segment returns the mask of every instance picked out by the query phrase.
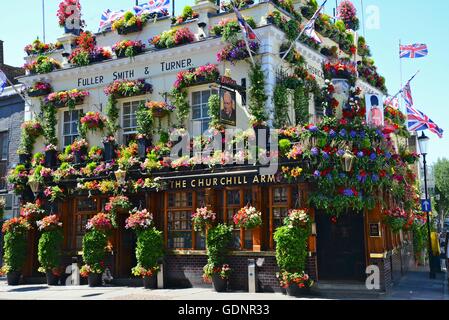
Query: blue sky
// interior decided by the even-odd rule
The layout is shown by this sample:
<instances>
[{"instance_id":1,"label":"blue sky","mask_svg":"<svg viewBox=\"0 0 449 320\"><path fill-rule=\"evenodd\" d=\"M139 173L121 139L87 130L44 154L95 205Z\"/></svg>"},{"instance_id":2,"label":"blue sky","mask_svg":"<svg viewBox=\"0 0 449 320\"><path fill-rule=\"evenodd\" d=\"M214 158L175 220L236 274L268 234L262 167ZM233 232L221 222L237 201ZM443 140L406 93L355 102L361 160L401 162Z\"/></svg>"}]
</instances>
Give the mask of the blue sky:
<instances>
[{"instance_id":1,"label":"blue sky","mask_svg":"<svg viewBox=\"0 0 449 320\"><path fill-rule=\"evenodd\" d=\"M449 20L447 16L449 9L449 1L435 0L424 1L420 0L363 0L366 21L373 17L372 11L366 12L372 5L379 13L380 28L366 28L366 37L380 72L387 80L387 85L390 93L396 93L400 88L400 72L398 54L398 44L400 38L403 44L420 43L427 43L430 52L428 58L409 60L403 60L403 76L404 82L419 69L420 73L412 83L412 91L416 107L425 113L447 132L442 140L430 132L426 133L432 138L429 148L429 161L433 162L442 157L448 157L449 143L449 106L448 99L444 98L448 91L446 82L449 74L449 66L447 58L449 54ZM2 1L0 8L1 15L0 24L0 39L5 41L5 57L6 63L18 66L23 65L23 47L34 40L38 35L42 40L42 0L23 0L21 1ZM89 30L97 30L101 12L106 9L117 10L130 8L135 4L135 0L80 0L83 7L83 15ZM54 42L62 33L57 23L56 12L60 0L45 0L46 36L46 42ZM177 13L187 4L193 4L195 0L175 0ZM335 6L335 1L330 0L325 11L330 14ZM361 0L353 0L359 11L359 17L361 17Z\"/></svg>"}]
</instances>

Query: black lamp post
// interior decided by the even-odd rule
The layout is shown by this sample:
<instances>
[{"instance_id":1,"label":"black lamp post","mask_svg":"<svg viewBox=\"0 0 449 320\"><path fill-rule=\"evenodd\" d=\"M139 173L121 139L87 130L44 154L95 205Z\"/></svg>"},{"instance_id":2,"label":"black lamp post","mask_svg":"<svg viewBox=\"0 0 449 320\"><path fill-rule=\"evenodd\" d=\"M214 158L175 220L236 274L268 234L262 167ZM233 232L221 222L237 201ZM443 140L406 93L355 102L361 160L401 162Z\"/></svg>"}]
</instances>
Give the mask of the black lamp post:
<instances>
[{"instance_id":1,"label":"black lamp post","mask_svg":"<svg viewBox=\"0 0 449 320\"><path fill-rule=\"evenodd\" d=\"M423 157L424 180L425 198L426 200L430 198L428 196L427 175L427 164L426 160L428 143L430 139L426 136L423 131L422 134L418 139L419 146L421 154ZM431 239L431 225L430 216L429 212L426 212L427 218L428 240L428 249L430 273L430 278L435 280L436 276L432 264L433 257Z\"/></svg>"}]
</instances>

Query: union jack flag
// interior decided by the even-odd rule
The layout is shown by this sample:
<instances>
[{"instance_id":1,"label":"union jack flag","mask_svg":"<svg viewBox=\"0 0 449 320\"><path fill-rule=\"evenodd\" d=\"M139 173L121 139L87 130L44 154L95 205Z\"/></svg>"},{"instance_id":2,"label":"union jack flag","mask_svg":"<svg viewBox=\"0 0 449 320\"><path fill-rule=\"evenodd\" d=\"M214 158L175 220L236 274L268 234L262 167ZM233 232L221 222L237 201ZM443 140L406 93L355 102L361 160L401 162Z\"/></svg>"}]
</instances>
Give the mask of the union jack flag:
<instances>
[{"instance_id":1,"label":"union jack flag","mask_svg":"<svg viewBox=\"0 0 449 320\"><path fill-rule=\"evenodd\" d=\"M140 5L134 6L134 11L135 11L137 15L148 14L159 12L163 14L161 15L166 15L170 14L168 12L170 8L170 4L171 0L150 0L148 3Z\"/></svg>"},{"instance_id":2,"label":"union jack flag","mask_svg":"<svg viewBox=\"0 0 449 320\"><path fill-rule=\"evenodd\" d=\"M395 109L399 109L399 100L398 98L389 96L389 97L386 98L384 104L385 102L385 106L390 106L394 108Z\"/></svg>"},{"instance_id":3,"label":"union jack flag","mask_svg":"<svg viewBox=\"0 0 449 320\"><path fill-rule=\"evenodd\" d=\"M112 11L108 9L109 10L104 11L102 15L100 20L99 31L100 32L107 30L111 26L114 21L120 18L124 15L124 11L122 10L115 12Z\"/></svg>"},{"instance_id":4,"label":"union jack flag","mask_svg":"<svg viewBox=\"0 0 449 320\"><path fill-rule=\"evenodd\" d=\"M428 49L427 45L423 44L414 44L412 45L406 45L400 46L400 58L412 58L412 59L416 58L420 58L424 57L428 55Z\"/></svg>"},{"instance_id":5,"label":"union jack flag","mask_svg":"<svg viewBox=\"0 0 449 320\"><path fill-rule=\"evenodd\" d=\"M442 139L444 130L440 128L426 115L412 106L407 105L408 125L408 130L412 132L427 130L427 129L436 134Z\"/></svg>"},{"instance_id":6,"label":"union jack flag","mask_svg":"<svg viewBox=\"0 0 449 320\"><path fill-rule=\"evenodd\" d=\"M245 38L245 39L254 40L256 39L260 41L260 39L259 39L254 31L245 20L241 14L236 7L234 7L234 11L237 17L238 22L243 34Z\"/></svg>"},{"instance_id":7,"label":"union jack flag","mask_svg":"<svg viewBox=\"0 0 449 320\"><path fill-rule=\"evenodd\" d=\"M414 102L413 101L410 84L410 82L408 82L402 90L402 96L405 101L406 105L412 107Z\"/></svg>"}]
</instances>

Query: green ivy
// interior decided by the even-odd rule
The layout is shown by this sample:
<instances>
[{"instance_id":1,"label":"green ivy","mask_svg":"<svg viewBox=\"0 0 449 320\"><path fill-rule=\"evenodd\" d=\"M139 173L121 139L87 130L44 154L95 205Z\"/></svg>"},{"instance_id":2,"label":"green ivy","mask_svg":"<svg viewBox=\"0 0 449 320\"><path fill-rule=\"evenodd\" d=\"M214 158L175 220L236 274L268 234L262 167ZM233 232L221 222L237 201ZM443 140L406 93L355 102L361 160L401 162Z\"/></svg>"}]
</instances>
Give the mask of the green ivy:
<instances>
[{"instance_id":1,"label":"green ivy","mask_svg":"<svg viewBox=\"0 0 449 320\"><path fill-rule=\"evenodd\" d=\"M307 240L310 233L310 227L304 228L285 226L277 228L274 234L274 239L276 243L276 261L281 271L293 272L303 272L305 269L307 254Z\"/></svg>"},{"instance_id":2,"label":"green ivy","mask_svg":"<svg viewBox=\"0 0 449 320\"><path fill-rule=\"evenodd\" d=\"M293 103L295 114L295 121L296 125L300 124L304 124L308 123L310 115L309 112L309 98L308 93L302 85L298 85L294 90L293 95Z\"/></svg>"},{"instance_id":3,"label":"green ivy","mask_svg":"<svg viewBox=\"0 0 449 320\"><path fill-rule=\"evenodd\" d=\"M62 253L63 234L62 229L58 229L42 233L38 245L38 260L41 267L39 271L44 272L59 267Z\"/></svg>"},{"instance_id":4,"label":"green ivy","mask_svg":"<svg viewBox=\"0 0 449 320\"><path fill-rule=\"evenodd\" d=\"M180 128L184 127L186 121L189 115L190 111L190 106L188 100L188 93L183 89L174 89L171 93L171 99L173 104L176 108L176 112L177 124L178 128Z\"/></svg>"},{"instance_id":5,"label":"green ivy","mask_svg":"<svg viewBox=\"0 0 449 320\"><path fill-rule=\"evenodd\" d=\"M107 132L108 136L114 136L120 128L119 121L118 123L119 115L119 110L117 106L117 99L116 99L113 95L109 96L108 101L106 108L106 113L108 120L106 124Z\"/></svg>"},{"instance_id":6,"label":"green ivy","mask_svg":"<svg viewBox=\"0 0 449 320\"><path fill-rule=\"evenodd\" d=\"M137 260L138 266L148 269L158 267L159 260L163 258L164 254L163 245L164 247L162 233L155 228L151 228L137 232L136 258Z\"/></svg>"},{"instance_id":7,"label":"green ivy","mask_svg":"<svg viewBox=\"0 0 449 320\"><path fill-rule=\"evenodd\" d=\"M275 128L281 128L288 125L288 115L289 97L287 88L281 83L279 83L275 86L274 91L273 99L274 105L274 124Z\"/></svg>"},{"instance_id":8,"label":"green ivy","mask_svg":"<svg viewBox=\"0 0 449 320\"><path fill-rule=\"evenodd\" d=\"M57 145L58 142L56 133L57 117L57 111L55 106L51 103L49 103L41 105L41 110L43 114L43 125L44 136L47 144L50 144Z\"/></svg>"},{"instance_id":9,"label":"green ivy","mask_svg":"<svg viewBox=\"0 0 449 320\"><path fill-rule=\"evenodd\" d=\"M4 255L3 257L4 265L8 267L8 272L21 271L23 267L27 257L27 232L7 232L4 236Z\"/></svg>"},{"instance_id":10,"label":"green ivy","mask_svg":"<svg viewBox=\"0 0 449 320\"><path fill-rule=\"evenodd\" d=\"M93 270L104 270L104 266L101 264L104 262L106 254L107 239L108 239L106 232L95 230L91 230L84 234L82 248L83 246L83 259L86 265L90 266Z\"/></svg>"},{"instance_id":11,"label":"green ivy","mask_svg":"<svg viewBox=\"0 0 449 320\"><path fill-rule=\"evenodd\" d=\"M138 110L136 114L137 126L137 133L145 136L149 138L151 136L153 125L153 118L152 111L148 109L142 101L139 105Z\"/></svg>"},{"instance_id":12,"label":"green ivy","mask_svg":"<svg viewBox=\"0 0 449 320\"><path fill-rule=\"evenodd\" d=\"M225 257L228 251L229 246L232 240L232 227L225 224L220 224L215 227L209 229L206 240L207 248L208 261L208 265L217 266L221 266L224 262Z\"/></svg>"},{"instance_id":13,"label":"green ivy","mask_svg":"<svg viewBox=\"0 0 449 320\"><path fill-rule=\"evenodd\" d=\"M220 126L220 99L218 95L214 94L215 95L211 95L208 101L208 114L211 119L209 126L211 128L216 128Z\"/></svg>"},{"instance_id":14,"label":"green ivy","mask_svg":"<svg viewBox=\"0 0 449 320\"><path fill-rule=\"evenodd\" d=\"M268 97L265 93L265 76L261 66L259 63L258 63L251 67L249 76L250 80L249 95L249 109L250 113L253 117L256 122L263 122L268 119L265 108Z\"/></svg>"}]
</instances>

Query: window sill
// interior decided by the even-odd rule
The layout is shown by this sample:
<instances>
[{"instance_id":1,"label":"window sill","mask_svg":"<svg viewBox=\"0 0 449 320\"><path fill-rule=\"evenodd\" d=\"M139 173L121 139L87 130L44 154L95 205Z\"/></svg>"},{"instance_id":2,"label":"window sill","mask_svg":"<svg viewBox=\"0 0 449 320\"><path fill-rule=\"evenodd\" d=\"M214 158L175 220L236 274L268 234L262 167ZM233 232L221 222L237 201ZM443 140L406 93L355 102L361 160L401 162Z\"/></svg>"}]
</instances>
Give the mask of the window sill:
<instances>
[{"instance_id":1,"label":"window sill","mask_svg":"<svg viewBox=\"0 0 449 320\"><path fill-rule=\"evenodd\" d=\"M260 252L246 251L232 251L227 255L232 256L255 256L262 257L260 256L268 257L275 256L275 252L273 251L264 251ZM205 250L171 250L167 252L170 255L177 255L196 256L206 256L207 254Z\"/></svg>"}]
</instances>

